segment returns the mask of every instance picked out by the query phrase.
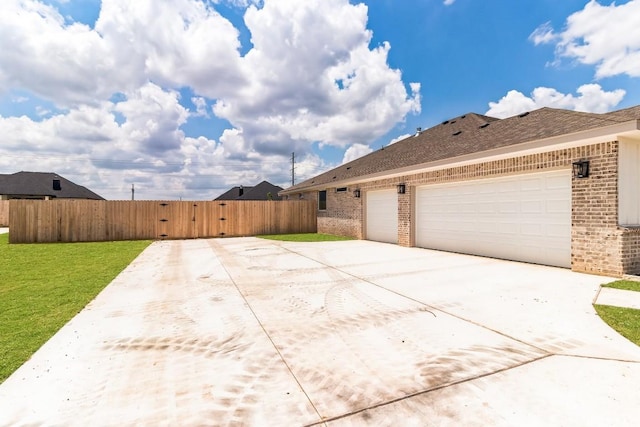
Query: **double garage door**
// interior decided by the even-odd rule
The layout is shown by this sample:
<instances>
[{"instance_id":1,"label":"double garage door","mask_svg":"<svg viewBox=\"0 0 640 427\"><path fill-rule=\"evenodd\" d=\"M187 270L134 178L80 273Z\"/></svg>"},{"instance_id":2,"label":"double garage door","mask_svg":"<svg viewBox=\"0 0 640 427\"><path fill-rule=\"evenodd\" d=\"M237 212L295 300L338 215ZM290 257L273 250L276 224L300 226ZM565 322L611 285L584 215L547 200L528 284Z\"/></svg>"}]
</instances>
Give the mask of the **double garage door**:
<instances>
[{"instance_id":1,"label":"double garage door","mask_svg":"<svg viewBox=\"0 0 640 427\"><path fill-rule=\"evenodd\" d=\"M439 185L428 185L417 188L415 200L415 246L563 267L570 267L571 257L571 171L564 170ZM397 196L394 207L397 213ZM367 202L368 213L370 208Z\"/></svg>"}]
</instances>

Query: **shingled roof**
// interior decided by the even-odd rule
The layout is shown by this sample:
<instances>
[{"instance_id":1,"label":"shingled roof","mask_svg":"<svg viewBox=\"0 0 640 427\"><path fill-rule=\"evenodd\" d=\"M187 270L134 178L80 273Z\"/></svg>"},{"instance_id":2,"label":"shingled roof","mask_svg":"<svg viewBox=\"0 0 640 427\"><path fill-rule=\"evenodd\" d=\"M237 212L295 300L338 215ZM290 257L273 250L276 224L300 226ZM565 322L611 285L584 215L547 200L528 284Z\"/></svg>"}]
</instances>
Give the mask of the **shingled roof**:
<instances>
[{"instance_id":1,"label":"shingled roof","mask_svg":"<svg viewBox=\"0 0 640 427\"><path fill-rule=\"evenodd\" d=\"M276 186L267 181L263 181L255 186L237 186L232 188L213 200L269 200L268 194L271 192L272 200L282 200L278 195L278 193L283 190L282 187Z\"/></svg>"},{"instance_id":2,"label":"shingled roof","mask_svg":"<svg viewBox=\"0 0 640 427\"><path fill-rule=\"evenodd\" d=\"M30 172L22 171L12 174L0 174L0 194L19 197L32 196L40 197L47 196L54 198L80 199L104 200L104 198L83 186L78 185L67 179L55 173L43 172ZM54 181L58 181L59 185L59 190L54 189Z\"/></svg>"},{"instance_id":3,"label":"shingled roof","mask_svg":"<svg viewBox=\"0 0 640 427\"><path fill-rule=\"evenodd\" d=\"M640 105L628 109L602 114L580 112L549 108L543 108L504 119L499 119L474 113L470 113L451 119L383 148L286 189L280 194L288 194L331 185L343 181L349 181L426 164L515 145L604 127L634 120L640 119Z\"/></svg>"},{"instance_id":4,"label":"shingled roof","mask_svg":"<svg viewBox=\"0 0 640 427\"><path fill-rule=\"evenodd\" d=\"M282 198L277 194L284 189L280 186L276 186L267 181L263 181L257 185L253 187L249 190L244 192L244 194L237 199L240 200L269 200L269 194L271 194L271 200L279 200Z\"/></svg>"}]
</instances>

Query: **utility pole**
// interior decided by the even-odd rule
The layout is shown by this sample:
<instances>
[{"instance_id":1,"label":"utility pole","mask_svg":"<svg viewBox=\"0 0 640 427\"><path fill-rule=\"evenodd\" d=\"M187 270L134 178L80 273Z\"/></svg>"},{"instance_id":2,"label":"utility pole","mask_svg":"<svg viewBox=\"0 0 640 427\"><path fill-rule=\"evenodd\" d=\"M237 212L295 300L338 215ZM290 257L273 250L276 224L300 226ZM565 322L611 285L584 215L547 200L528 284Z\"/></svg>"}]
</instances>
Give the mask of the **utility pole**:
<instances>
[{"instance_id":1,"label":"utility pole","mask_svg":"<svg viewBox=\"0 0 640 427\"><path fill-rule=\"evenodd\" d=\"M291 161L291 184L292 186L295 185L295 152L292 152Z\"/></svg>"},{"instance_id":2,"label":"utility pole","mask_svg":"<svg viewBox=\"0 0 640 427\"><path fill-rule=\"evenodd\" d=\"M131 199L133 202L134 198L134 192L135 194L134 184L132 184L131 191Z\"/></svg>"}]
</instances>

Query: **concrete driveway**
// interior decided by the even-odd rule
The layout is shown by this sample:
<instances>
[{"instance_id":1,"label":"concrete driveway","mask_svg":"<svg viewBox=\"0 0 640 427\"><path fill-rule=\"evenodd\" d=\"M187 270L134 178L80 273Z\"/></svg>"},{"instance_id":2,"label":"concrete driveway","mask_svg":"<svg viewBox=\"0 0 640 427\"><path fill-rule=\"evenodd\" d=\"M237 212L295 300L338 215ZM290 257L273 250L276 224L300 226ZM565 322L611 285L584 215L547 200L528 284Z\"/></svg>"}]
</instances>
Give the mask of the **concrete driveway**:
<instances>
[{"instance_id":1,"label":"concrete driveway","mask_svg":"<svg viewBox=\"0 0 640 427\"><path fill-rule=\"evenodd\" d=\"M637 425L640 415L640 348L621 337L600 320L591 305L600 284L610 279L553 268L363 241L315 243L283 243L251 238L155 242L91 303L0 387L0 425L25 426L162 426L243 425L412 426L590 426Z\"/></svg>"}]
</instances>

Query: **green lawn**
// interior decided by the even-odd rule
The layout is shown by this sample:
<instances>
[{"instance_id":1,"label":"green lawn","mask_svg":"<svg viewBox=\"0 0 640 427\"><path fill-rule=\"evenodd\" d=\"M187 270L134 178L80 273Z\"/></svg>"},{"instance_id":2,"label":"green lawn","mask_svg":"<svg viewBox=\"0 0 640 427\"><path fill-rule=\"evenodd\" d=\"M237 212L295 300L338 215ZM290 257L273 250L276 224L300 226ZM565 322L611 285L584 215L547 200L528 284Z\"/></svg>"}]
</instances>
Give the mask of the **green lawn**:
<instances>
[{"instance_id":1,"label":"green lawn","mask_svg":"<svg viewBox=\"0 0 640 427\"><path fill-rule=\"evenodd\" d=\"M88 303L108 284L144 249L149 245L151 241L138 241L82 243L34 244L8 244L8 234L0 234L0 382L4 381L8 376L31 356L34 352Z\"/></svg>"},{"instance_id":2,"label":"green lawn","mask_svg":"<svg viewBox=\"0 0 640 427\"><path fill-rule=\"evenodd\" d=\"M640 346L640 310L628 308L623 308L604 305L594 305L595 308L599 316L616 331L631 341Z\"/></svg>"},{"instance_id":3,"label":"green lawn","mask_svg":"<svg viewBox=\"0 0 640 427\"><path fill-rule=\"evenodd\" d=\"M619 333L631 341L640 346L640 310L629 308L625 308L603 305L598 305L594 304L594 307L601 318L610 326ZM640 292L640 282L625 280L618 280L601 286L605 287Z\"/></svg>"},{"instance_id":4,"label":"green lawn","mask_svg":"<svg viewBox=\"0 0 640 427\"><path fill-rule=\"evenodd\" d=\"M636 281L622 280L618 280L601 286L606 287L620 289L634 291L640 291L640 282Z\"/></svg>"},{"instance_id":5,"label":"green lawn","mask_svg":"<svg viewBox=\"0 0 640 427\"><path fill-rule=\"evenodd\" d=\"M260 235L256 237L267 239L283 241L306 242L336 241L353 240L353 238L349 237L339 236L326 234L316 233L305 233L301 234L293 234L271 235Z\"/></svg>"}]
</instances>

